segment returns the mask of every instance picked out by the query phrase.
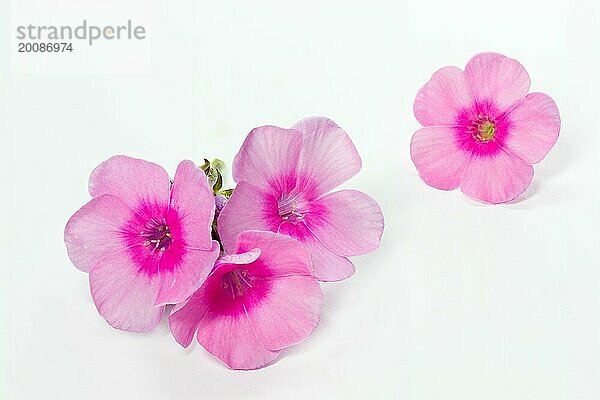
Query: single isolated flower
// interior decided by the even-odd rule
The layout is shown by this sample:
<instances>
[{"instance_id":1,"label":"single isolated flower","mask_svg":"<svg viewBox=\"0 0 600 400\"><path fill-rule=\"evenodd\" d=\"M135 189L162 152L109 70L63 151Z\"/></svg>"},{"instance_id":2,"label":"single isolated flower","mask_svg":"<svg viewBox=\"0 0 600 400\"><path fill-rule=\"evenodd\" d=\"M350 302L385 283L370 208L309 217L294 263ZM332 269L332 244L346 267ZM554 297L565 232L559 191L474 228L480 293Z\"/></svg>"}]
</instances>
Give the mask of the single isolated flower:
<instances>
[{"instance_id":1,"label":"single isolated flower","mask_svg":"<svg viewBox=\"0 0 600 400\"><path fill-rule=\"evenodd\" d=\"M280 354L281 350L307 338L317 326L320 316L322 293L318 282L311 274L309 257L306 248L297 240L280 234L258 231L245 231L238 236L234 254L224 255L218 259L212 271L200 289L185 302L174 307L169 318L169 326L176 340L184 347L188 347L196 333L198 342L210 353L233 369L256 369L269 364Z\"/></svg>"},{"instance_id":2,"label":"single isolated flower","mask_svg":"<svg viewBox=\"0 0 600 400\"><path fill-rule=\"evenodd\" d=\"M532 165L541 161L557 141L560 128L559 112L555 103L549 96L541 93L529 93L530 79L523 66L517 61L495 53L484 53L474 56L467 64L465 70L450 66L439 69L418 93L414 105L414 114L423 127L414 134L411 144L411 157L422 179L430 186L444 190L460 188L467 196L483 202L496 204L511 201L524 192L531 182L533 175Z\"/></svg>"},{"instance_id":3,"label":"single isolated flower","mask_svg":"<svg viewBox=\"0 0 600 400\"><path fill-rule=\"evenodd\" d=\"M73 215L66 225L64 237L70 259L78 269L88 273L93 300L100 314L115 328L133 332L141 332L149 330L158 324L164 312L164 305L183 301L201 285L219 254L219 244L211 239L211 225L215 208L213 195L203 172L190 161L183 161L179 164L172 185L165 170L157 164L124 156L115 156L100 164L90 175L89 191L93 198Z\"/></svg>"},{"instance_id":4,"label":"single isolated flower","mask_svg":"<svg viewBox=\"0 0 600 400\"><path fill-rule=\"evenodd\" d=\"M228 252L233 251L238 233L247 230L259 230L283 233L299 240L308 248L315 277L324 281L335 281L345 279L354 273L354 266L346 257L365 254L378 248L384 225L383 215L376 201L364 193L354 190L343 190L327 194L331 190L358 173L361 167L361 158L346 132L329 119L322 117L313 117L301 120L290 129L273 126L264 126L253 129L248 135L233 163L233 176L238 185L220 214L217 226L224 249Z\"/></svg>"}]
</instances>

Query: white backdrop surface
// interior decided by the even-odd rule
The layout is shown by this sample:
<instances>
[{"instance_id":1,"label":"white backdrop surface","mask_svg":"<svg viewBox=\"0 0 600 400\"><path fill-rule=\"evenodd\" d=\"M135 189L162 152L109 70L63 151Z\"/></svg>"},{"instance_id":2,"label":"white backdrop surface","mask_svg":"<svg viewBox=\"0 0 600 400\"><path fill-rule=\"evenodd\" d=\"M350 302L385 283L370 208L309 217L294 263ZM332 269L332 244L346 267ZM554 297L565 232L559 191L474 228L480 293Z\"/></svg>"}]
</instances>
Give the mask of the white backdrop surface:
<instances>
[{"instance_id":1,"label":"white backdrop surface","mask_svg":"<svg viewBox=\"0 0 600 400\"><path fill-rule=\"evenodd\" d=\"M595 1L482 1L324 2L148 1L122 9L121 2L38 0L4 2L0 8L0 109L2 207L0 291L1 302L0 399L378 399L542 400L600 399L600 262L598 237L600 188L600 113L600 5ZM257 372L230 372L197 344L183 350L171 337L165 321L151 333L139 335L112 330L97 313L90 297L87 276L71 266L63 242L63 228L69 216L88 200L87 179L93 167L113 154L127 154L161 163L172 173L180 160L218 157L230 164L249 129L264 124L286 126L307 115L329 115L350 134L364 160L362 172L343 186L364 190L379 201L387 222L380 251L354 259L358 273L344 282L323 285L325 296L321 325L307 341L285 352L279 362ZM516 203L488 207L466 199L459 191L443 193L422 183L409 157L410 136L419 126L411 111L415 94L436 69L448 65L463 67L470 57L481 51L497 51L523 62L532 78L532 91L548 92L557 102L563 122L558 144L535 169L534 183ZM128 43L113 55L107 42L95 44L110 67L108 71L76 70L98 54L91 48L51 66L46 53L16 60L15 25L28 24L28 9L38 22L93 20L100 24L132 19L147 25L147 37L143 43ZM118 64L117 54L138 49L145 46L136 59L139 70Z\"/></svg>"}]
</instances>

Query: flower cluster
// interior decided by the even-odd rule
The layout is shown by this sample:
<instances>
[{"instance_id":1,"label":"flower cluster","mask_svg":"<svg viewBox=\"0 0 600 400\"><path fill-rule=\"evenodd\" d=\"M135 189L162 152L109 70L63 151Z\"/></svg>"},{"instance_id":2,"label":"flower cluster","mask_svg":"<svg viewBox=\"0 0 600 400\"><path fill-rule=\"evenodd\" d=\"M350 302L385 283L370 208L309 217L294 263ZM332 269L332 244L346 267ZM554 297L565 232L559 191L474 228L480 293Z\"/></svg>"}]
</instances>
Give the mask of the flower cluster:
<instances>
[{"instance_id":1,"label":"flower cluster","mask_svg":"<svg viewBox=\"0 0 600 400\"><path fill-rule=\"evenodd\" d=\"M189 160L180 162L172 182L165 170L157 164L124 156L114 156L99 165L90 175L89 190L92 199L71 217L65 229L64 237L70 259L77 268L88 273L92 297L99 313L113 327L132 332L148 332L162 320L166 305L173 305L169 317L169 327L177 342L186 348L195 337L205 349L232 369L255 369L269 364L286 348L307 338L317 326L320 318L322 295L319 281L337 281L351 276L355 268L347 257L364 254L378 248L384 225L382 213L377 203L364 193L353 190L330 191L356 174L361 169L361 160L347 133L326 117L303 119L290 129L264 125L251 131L234 160L233 175L237 185L235 189L222 190L222 163L218 161L197 166Z\"/></svg>"},{"instance_id":2,"label":"flower cluster","mask_svg":"<svg viewBox=\"0 0 600 400\"><path fill-rule=\"evenodd\" d=\"M189 160L180 162L172 182L163 168L150 162L123 156L114 156L98 166L91 174L88 190L93 198L72 216L65 229L65 241L72 264L89 275L92 298L100 314L115 328L133 332L146 332L161 321L167 305L171 305L169 327L177 342L187 348L195 335L200 345L232 369L255 369L269 364L278 357L282 350L307 338L319 323L322 297L319 281L340 281L352 275L355 269L348 257L366 254L378 248L385 223L377 201L357 190L331 191L358 173L362 162L348 134L328 118L314 117L299 121L290 130L269 125L256 128L249 133L233 162L234 189L223 189L222 162L217 160L197 166ZM460 188L468 196L484 203L510 202L526 190L533 177L533 164L540 162L556 143L560 129L560 116L555 102L543 93L529 93L530 79L520 62L495 53L482 53L472 58L464 70L448 66L437 71L416 96L414 114L423 127L412 136L410 155L422 179L430 186L445 190Z\"/></svg>"}]
</instances>

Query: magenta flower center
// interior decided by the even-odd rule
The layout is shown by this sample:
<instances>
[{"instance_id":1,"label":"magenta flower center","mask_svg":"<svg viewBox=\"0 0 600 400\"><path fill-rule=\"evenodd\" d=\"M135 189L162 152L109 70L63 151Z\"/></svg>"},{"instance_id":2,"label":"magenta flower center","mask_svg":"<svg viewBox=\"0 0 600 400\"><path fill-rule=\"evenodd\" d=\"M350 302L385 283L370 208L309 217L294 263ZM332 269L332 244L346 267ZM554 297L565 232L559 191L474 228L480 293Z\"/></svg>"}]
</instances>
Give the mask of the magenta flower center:
<instances>
[{"instance_id":1,"label":"magenta flower center","mask_svg":"<svg viewBox=\"0 0 600 400\"><path fill-rule=\"evenodd\" d=\"M479 114L470 123L467 128L473 138L478 142L482 143L486 143L491 141L495 139L496 135L496 124L495 119L491 117L483 114Z\"/></svg>"},{"instance_id":2,"label":"magenta flower center","mask_svg":"<svg viewBox=\"0 0 600 400\"><path fill-rule=\"evenodd\" d=\"M284 197L279 200L278 205L278 211L282 221L293 222L298 222L304 219L306 211L304 211L305 205L299 201L298 195L290 197Z\"/></svg>"},{"instance_id":3,"label":"magenta flower center","mask_svg":"<svg viewBox=\"0 0 600 400\"><path fill-rule=\"evenodd\" d=\"M153 218L145 224L145 229L141 231L139 235L143 240L143 245L151 248L152 253L158 250L164 252L169 246L172 240L172 236L169 228L164 218L161 222Z\"/></svg>"},{"instance_id":4,"label":"magenta flower center","mask_svg":"<svg viewBox=\"0 0 600 400\"><path fill-rule=\"evenodd\" d=\"M224 274L222 280L222 285L223 289L231 293L232 298L240 297L245 293L248 288L252 288L253 277L248 274L248 271L242 268L238 268Z\"/></svg>"}]
</instances>

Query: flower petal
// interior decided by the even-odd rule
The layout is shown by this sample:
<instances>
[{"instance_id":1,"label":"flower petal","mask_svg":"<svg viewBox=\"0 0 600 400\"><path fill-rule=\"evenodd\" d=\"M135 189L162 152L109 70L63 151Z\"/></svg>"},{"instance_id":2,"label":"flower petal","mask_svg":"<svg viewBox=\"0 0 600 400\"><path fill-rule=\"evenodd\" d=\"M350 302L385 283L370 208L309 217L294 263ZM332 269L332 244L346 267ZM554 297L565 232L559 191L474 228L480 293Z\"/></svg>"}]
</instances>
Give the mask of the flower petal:
<instances>
[{"instance_id":1,"label":"flower petal","mask_svg":"<svg viewBox=\"0 0 600 400\"><path fill-rule=\"evenodd\" d=\"M202 287L186 300L174 306L169 315L169 329L176 340L182 347L186 348L190 345L197 330L203 318L208 311L209 305L205 289Z\"/></svg>"},{"instance_id":2,"label":"flower petal","mask_svg":"<svg viewBox=\"0 0 600 400\"><path fill-rule=\"evenodd\" d=\"M144 160L123 156L113 156L99 165L92 171L89 182L89 192L93 198L106 193L117 196L135 210L142 203L163 206L168 205L170 183L168 175L164 169L158 165Z\"/></svg>"},{"instance_id":3,"label":"flower petal","mask_svg":"<svg viewBox=\"0 0 600 400\"><path fill-rule=\"evenodd\" d=\"M321 281L330 282L341 281L353 275L355 271L355 268L351 261L344 257L337 255L323 245L315 236L304 240L303 243L307 248L309 252L314 277Z\"/></svg>"},{"instance_id":4,"label":"flower petal","mask_svg":"<svg viewBox=\"0 0 600 400\"><path fill-rule=\"evenodd\" d=\"M272 362L280 353L279 351L271 351L265 348L255 334L247 317L244 313L232 315L216 313L209 310L201 321L197 336L199 342L205 349L232 369L247 370L260 368Z\"/></svg>"},{"instance_id":5,"label":"flower petal","mask_svg":"<svg viewBox=\"0 0 600 400\"><path fill-rule=\"evenodd\" d=\"M507 202L516 198L525 191L531 182L533 175L533 169L531 165L526 164L514 157L501 150L491 155L485 155L474 152L465 169L461 185L461 189L467 196L483 202L495 204Z\"/></svg>"},{"instance_id":6,"label":"flower petal","mask_svg":"<svg viewBox=\"0 0 600 400\"><path fill-rule=\"evenodd\" d=\"M306 224L318 239L329 249L339 255L346 256L362 255L372 251L379 247L384 225L382 212L376 201L362 192L354 190L341 190L327 195L311 203L311 211L306 217Z\"/></svg>"},{"instance_id":7,"label":"flower petal","mask_svg":"<svg viewBox=\"0 0 600 400\"><path fill-rule=\"evenodd\" d=\"M127 223L133 212L123 201L112 195L102 195L91 200L82 207L69 219L64 232L64 238L68 254L75 267L87 273L97 262L111 254L124 249L124 245L121 229Z\"/></svg>"},{"instance_id":8,"label":"flower petal","mask_svg":"<svg viewBox=\"0 0 600 400\"><path fill-rule=\"evenodd\" d=\"M478 104L493 104L501 111L507 111L526 96L529 90L530 84L530 79L528 74L524 68L519 62L515 60L496 53L482 53L473 57L466 65L465 72L472 86Z\"/></svg>"},{"instance_id":9,"label":"flower petal","mask_svg":"<svg viewBox=\"0 0 600 400\"><path fill-rule=\"evenodd\" d=\"M221 264L235 264L240 265L249 264L255 261L260 257L261 253L261 249L257 248L253 248L253 249L243 252L236 254L224 254L219 258L218 263Z\"/></svg>"},{"instance_id":10,"label":"flower petal","mask_svg":"<svg viewBox=\"0 0 600 400\"><path fill-rule=\"evenodd\" d=\"M461 148L457 145L455 133L451 127L426 127L419 130L413 135L410 148L412 161L417 169L421 178L429 185L435 188L445 190L457 189L460 185L461 177L470 155L471 151L466 149Z\"/></svg>"},{"instance_id":11,"label":"flower petal","mask_svg":"<svg viewBox=\"0 0 600 400\"><path fill-rule=\"evenodd\" d=\"M306 196L309 201L328 192L357 174L361 168L361 159L355 147L347 133L331 120L325 117L311 117L300 120L291 128L298 130L304 134L298 169L298 187Z\"/></svg>"},{"instance_id":12,"label":"flower petal","mask_svg":"<svg viewBox=\"0 0 600 400\"><path fill-rule=\"evenodd\" d=\"M269 350L279 350L302 341L309 336L319 323L322 300L322 293L318 282L312 276L289 276L285 277L270 278L270 291L268 296L260 302L246 305L247 314L256 335L262 344Z\"/></svg>"},{"instance_id":13,"label":"flower petal","mask_svg":"<svg viewBox=\"0 0 600 400\"><path fill-rule=\"evenodd\" d=\"M296 224L292 223L282 223L279 227L278 232L296 239L302 242L308 250L311 263L311 271L312 275L321 281L339 281L350 277L355 271L354 265L346 258L338 255L325 247L314 235L307 226L305 222Z\"/></svg>"},{"instance_id":14,"label":"flower petal","mask_svg":"<svg viewBox=\"0 0 600 400\"><path fill-rule=\"evenodd\" d=\"M507 135L503 143L503 147L510 153L518 157L525 162L531 164L537 163L541 161L554 145L557 141L560 129L560 117L558 109L554 101L547 95L540 93L531 93L509 113L509 117L510 123Z\"/></svg>"},{"instance_id":15,"label":"flower petal","mask_svg":"<svg viewBox=\"0 0 600 400\"><path fill-rule=\"evenodd\" d=\"M230 253L234 253L236 249L236 240L239 234L246 230L256 230L275 231L281 221L278 213L277 202L273 196L262 191L247 182L239 182L231 197L219 215L217 227L221 241L226 252Z\"/></svg>"},{"instance_id":16,"label":"flower petal","mask_svg":"<svg viewBox=\"0 0 600 400\"><path fill-rule=\"evenodd\" d=\"M211 234L212 225L215 209L215 205L214 196L212 190L209 186L206 175L193 162L188 160L184 160L179 165L175 175L171 192L170 205L170 209L176 213L178 218L181 238L186 246L204 250L210 250L212 245Z\"/></svg>"},{"instance_id":17,"label":"flower petal","mask_svg":"<svg viewBox=\"0 0 600 400\"><path fill-rule=\"evenodd\" d=\"M424 126L433 126L437 125L445 126L454 125L459 114L462 110L471 108L474 104L474 98L472 90L468 80L463 71L456 67L451 66L442 68L434 73L430 80L423 86L417 94L413 108L416 119Z\"/></svg>"},{"instance_id":18,"label":"flower petal","mask_svg":"<svg viewBox=\"0 0 600 400\"><path fill-rule=\"evenodd\" d=\"M311 265L309 255L305 246L299 241L288 236L276 233L260 231L245 231L240 234L237 239L237 253L244 253L256 248L260 249L260 255L259 259L268 269L270 276L279 276L298 275L311 276Z\"/></svg>"},{"instance_id":19,"label":"flower petal","mask_svg":"<svg viewBox=\"0 0 600 400\"><path fill-rule=\"evenodd\" d=\"M148 275L139 271L138 266L134 264L126 251L121 251L104 258L91 269L89 278L92 297L99 312L112 327L131 332L145 332L155 327L160 321L164 311L164 306L154 306L159 288L159 281L156 275Z\"/></svg>"},{"instance_id":20,"label":"flower petal","mask_svg":"<svg viewBox=\"0 0 600 400\"><path fill-rule=\"evenodd\" d=\"M296 171L302 143L302 134L296 130L280 128L275 126L263 126L254 129L248 134L240 150L235 157L232 170L234 179L237 183L244 181L251 183L259 188L271 192L275 191L279 193L288 192L296 186Z\"/></svg>"},{"instance_id":21,"label":"flower petal","mask_svg":"<svg viewBox=\"0 0 600 400\"><path fill-rule=\"evenodd\" d=\"M173 269L161 270L161 264L159 260L158 270L160 274L160 289L155 303L156 305L175 304L184 300L190 296L195 290L199 288L208 275L220 253L220 244L216 241L212 241L212 248L207 251L192 249L188 249L183 256L179 264L174 266Z\"/></svg>"}]
</instances>

